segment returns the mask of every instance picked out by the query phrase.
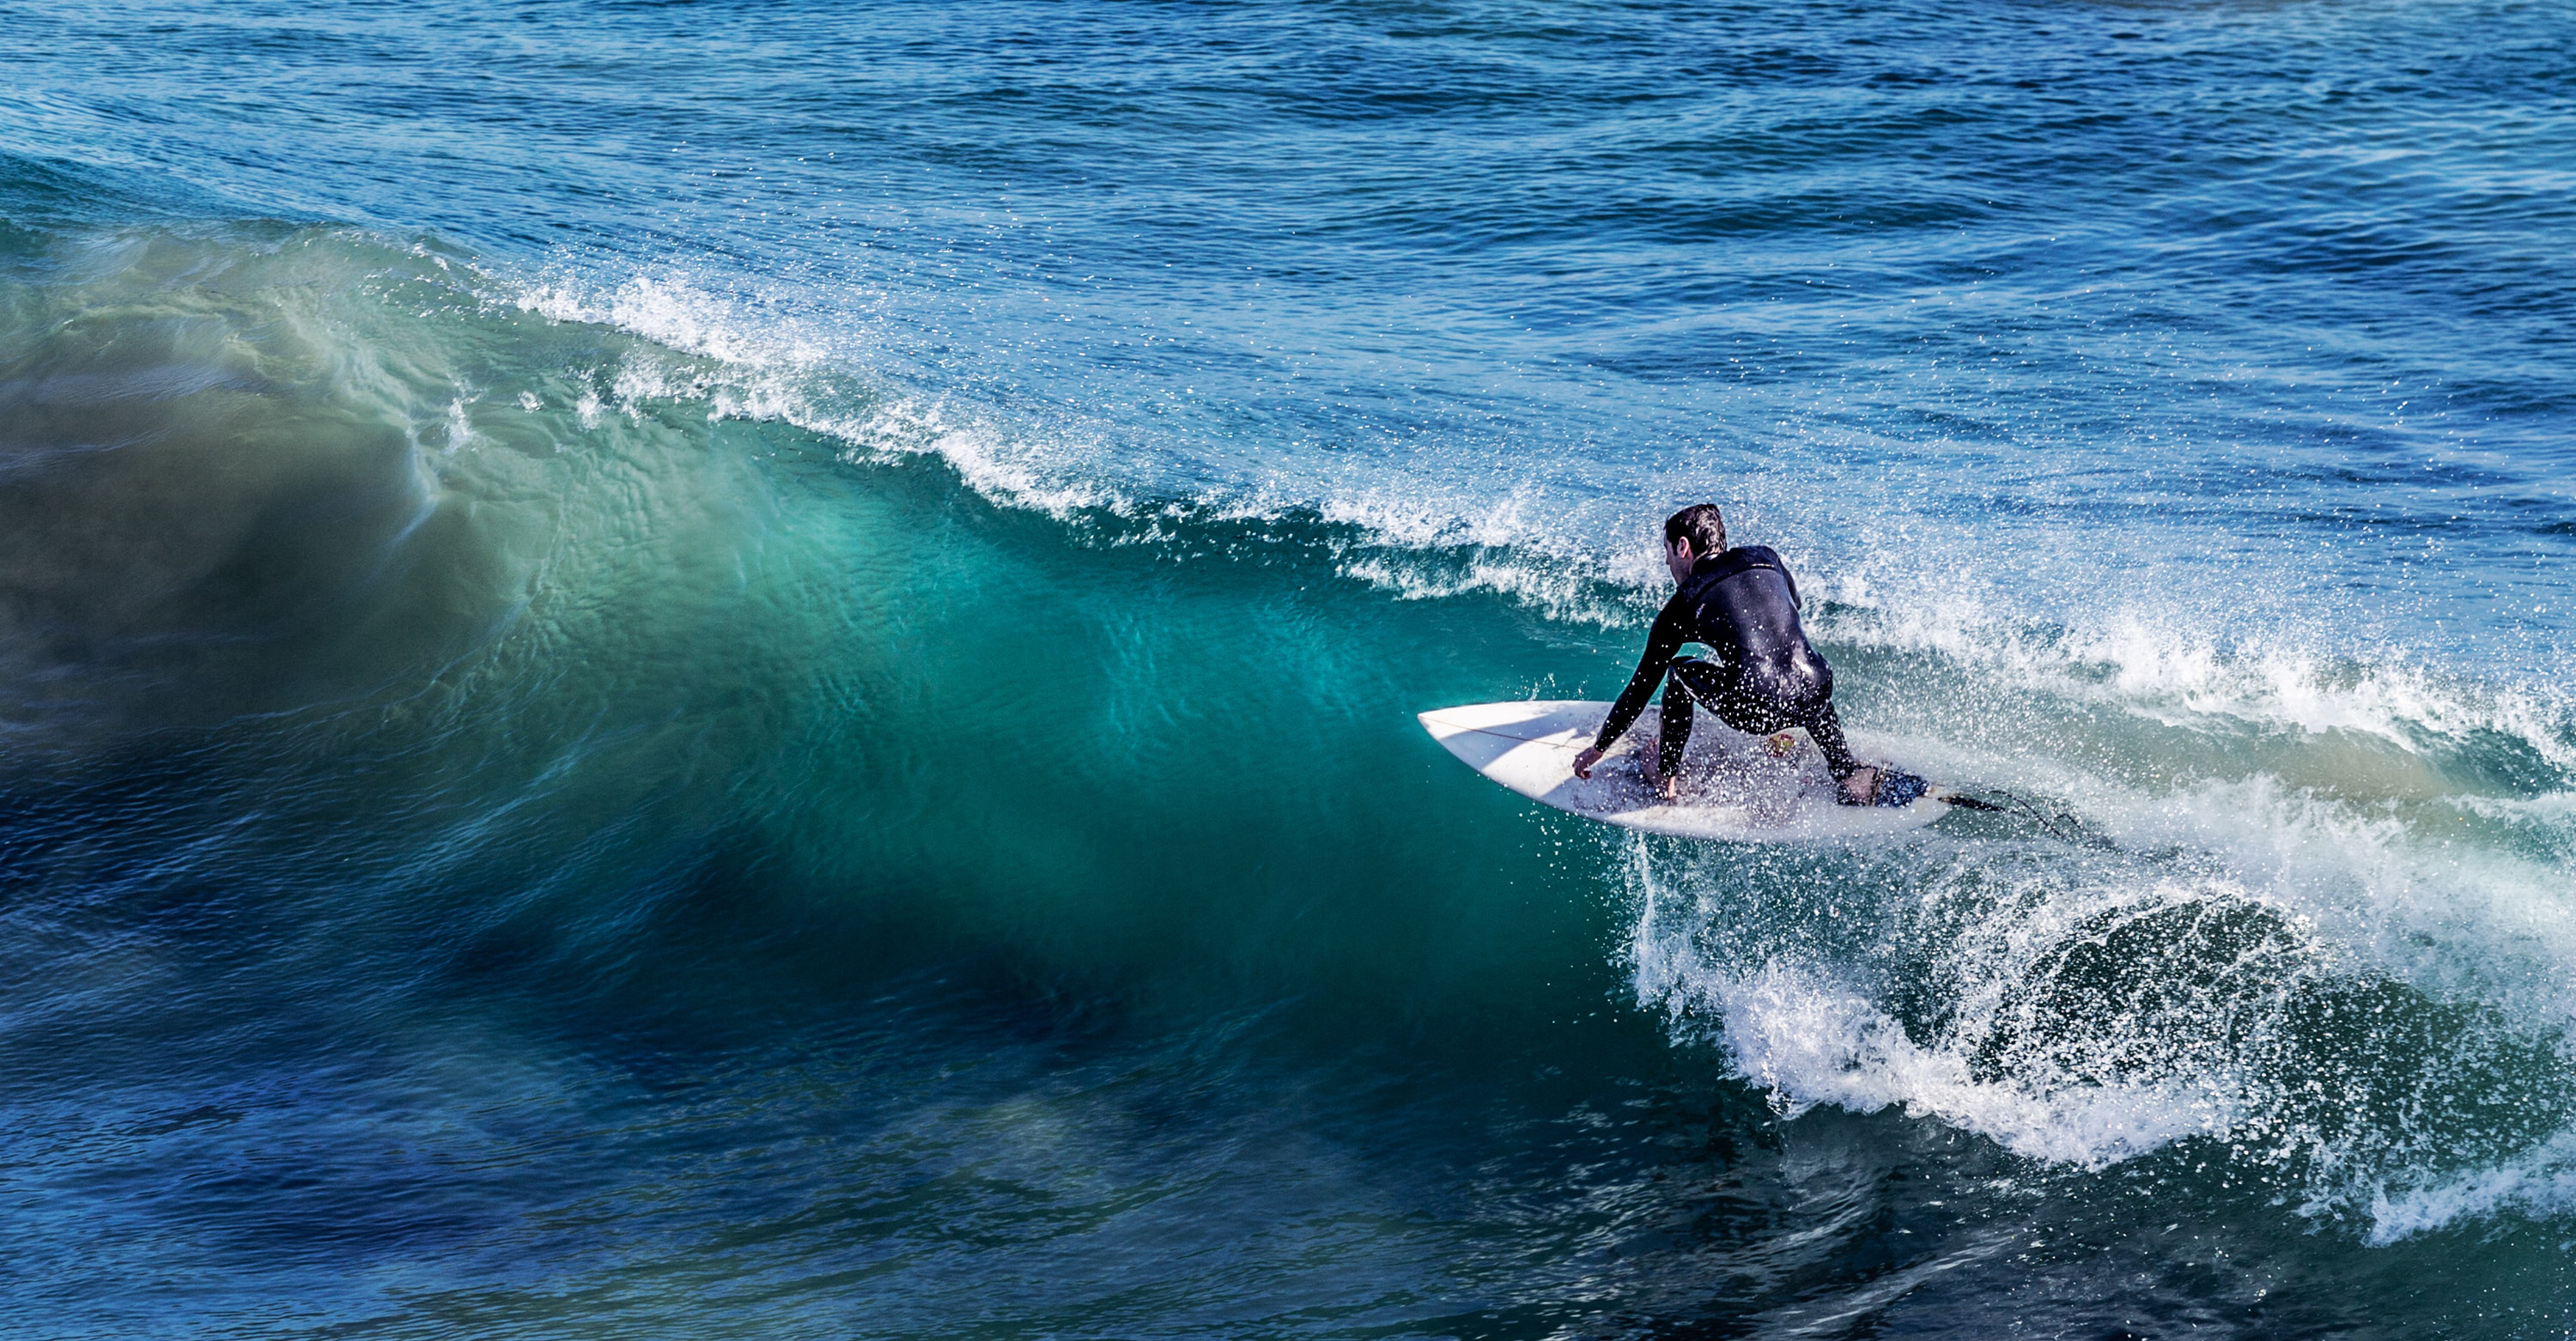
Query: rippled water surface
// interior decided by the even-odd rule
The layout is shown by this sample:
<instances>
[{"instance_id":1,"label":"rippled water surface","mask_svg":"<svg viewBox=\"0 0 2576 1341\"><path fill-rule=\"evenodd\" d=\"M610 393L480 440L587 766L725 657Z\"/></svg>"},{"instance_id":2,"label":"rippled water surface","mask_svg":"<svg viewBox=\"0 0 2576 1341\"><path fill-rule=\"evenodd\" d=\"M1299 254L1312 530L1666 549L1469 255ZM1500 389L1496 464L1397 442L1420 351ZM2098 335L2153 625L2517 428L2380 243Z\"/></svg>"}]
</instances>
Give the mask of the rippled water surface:
<instances>
[{"instance_id":1,"label":"rippled water surface","mask_svg":"<svg viewBox=\"0 0 2576 1341\"><path fill-rule=\"evenodd\" d=\"M42 1336L2560 1337L2576 1312L2576 611L2564 573L2576 546L2576 14L2554 5L749 4L16 6L0 28L0 1155L10 1332ZM2028 801L1856 849L1642 839L1535 808L1456 766L1411 718L1444 703L1612 694L1661 595L1655 521L1702 498L1795 566L1846 717L1936 776Z\"/></svg>"}]
</instances>

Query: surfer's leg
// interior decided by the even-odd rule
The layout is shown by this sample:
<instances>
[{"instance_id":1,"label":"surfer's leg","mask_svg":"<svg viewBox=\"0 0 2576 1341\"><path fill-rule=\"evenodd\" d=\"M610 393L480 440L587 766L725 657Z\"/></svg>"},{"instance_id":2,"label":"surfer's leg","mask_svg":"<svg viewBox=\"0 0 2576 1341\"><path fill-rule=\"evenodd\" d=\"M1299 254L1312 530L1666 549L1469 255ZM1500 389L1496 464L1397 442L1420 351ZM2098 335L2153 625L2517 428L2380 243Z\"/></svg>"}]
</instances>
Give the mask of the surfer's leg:
<instances>
[{"instance_id":1,"label":"surfer's leg","mask_svg":"<svg viewBox=\"0 0 2576 1341\"><path fill-rule=\"evenodd\" d=\"M1827 699L1800 723L1818 745L1846 803L1868 805L1874 800L1881 774L1877 768L1862 764L1852 755L1832 703Z\"/></svg>"},{"instance_id":2,"label":"surfer's leg","mask_svg":"<svg viewBox=\"0 0 2576 1341\"><path fill-rule=\"evenodd\" d=\"M1863 766L1852 754L1833 705L1828 700L1799 723L1815 741L1824 757L1831 775L1840 780Z\"/></svg>"},{"instance_id":3,"label":"surfer's leg","mask_svg":"<svg viewBox=\"0 0 2576 1341\"><path fill-rule=\"evenodd\" d=\"M1714 668L1698 657L1675 658L1668 669L1666 685L1661 700L1661 730L1657 757L1658 777L1667 780L1667 795L1675 790L1670 780L1677 779L1694 723L1694 698L1707 691L1707 682L1713 679Z\"/></svg>"},{"instance_id":4,"label":"surfer's leg","mask_svg":"<svg viewBox=\"0 0 2576 1341\"><path fill-rule=\"evenodd\" d=\"M1764 736L1804 722L1801 715L1740 685L1729 686L1717 681L1713 665L1695 686L1702 702L1729 728L1749 735Z\"/></svg>"}]
</instances>

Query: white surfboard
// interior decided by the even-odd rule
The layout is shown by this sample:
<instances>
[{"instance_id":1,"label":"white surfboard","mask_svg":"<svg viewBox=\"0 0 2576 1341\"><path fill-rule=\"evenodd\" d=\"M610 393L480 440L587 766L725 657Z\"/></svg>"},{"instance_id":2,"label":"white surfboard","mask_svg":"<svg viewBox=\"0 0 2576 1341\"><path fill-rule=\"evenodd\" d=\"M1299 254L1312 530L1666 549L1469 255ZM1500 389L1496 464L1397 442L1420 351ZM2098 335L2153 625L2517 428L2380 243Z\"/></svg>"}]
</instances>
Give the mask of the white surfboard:
<instances>
[{"instance_id":1,"label":"white surfboard","mask_svg":"<svg viewBox=\"0 0 2576 1341\"><path fill-rule=\"evenodd\" d=\"M1758 842L1805 842L1865 839L1920 828L1949 810L1937 791L1899 807L1858 807L1839 804L1821 755L1803 732L1794 733L1785 753L1775 752L1773 740L1728 730L1707 713L1697 719L1683 767L1680 800L1668 804L1643 775L1642 752L1654 750L1659 730L1658 709L1650 706L1588 780L1574 778L1571 761L1591 742L1611 705L1595 701L1526 701L1459 706L1417 714L1435 740L1479 773L1524 796L1557 809L1639 831L1692 838ZM1867 737L1854 737L1853 748L1864 760L1883 758Z\"/></svg>"}]
</instances>

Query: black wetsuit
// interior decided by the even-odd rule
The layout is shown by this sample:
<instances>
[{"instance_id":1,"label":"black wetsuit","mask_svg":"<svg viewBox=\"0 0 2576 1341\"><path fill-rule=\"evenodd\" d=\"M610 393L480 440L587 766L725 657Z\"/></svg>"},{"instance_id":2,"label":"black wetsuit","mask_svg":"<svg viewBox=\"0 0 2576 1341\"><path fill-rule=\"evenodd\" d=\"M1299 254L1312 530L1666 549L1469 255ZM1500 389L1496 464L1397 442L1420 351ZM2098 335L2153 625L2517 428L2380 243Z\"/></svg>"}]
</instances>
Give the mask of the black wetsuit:
<instances>
[{"instance_id":1,"label":"black wetsuit","mask_svg":"<svg viewBox=\"0 0 2576 1341\"><path fill-rule=\"evenodd\" d=\"M1646 648L1633 677L1617 699L1596 738L1595 747L1606 751L1636 720L1668 671L1676 687L1664 692L1659 764L1667 777L1679 768L1692 726L1694 701L1713 710L1730 727L1757 735L1802 728L1816 741L1837 781L1862 766L1852 757L1831 701L1833 673L1803 634L1795 585L1777 553L1765 546L1744 546L1699 559L1653 623ZM1685 643L1707 645L1712 659L1676 656Z\"/></svg>"}]
</instances>

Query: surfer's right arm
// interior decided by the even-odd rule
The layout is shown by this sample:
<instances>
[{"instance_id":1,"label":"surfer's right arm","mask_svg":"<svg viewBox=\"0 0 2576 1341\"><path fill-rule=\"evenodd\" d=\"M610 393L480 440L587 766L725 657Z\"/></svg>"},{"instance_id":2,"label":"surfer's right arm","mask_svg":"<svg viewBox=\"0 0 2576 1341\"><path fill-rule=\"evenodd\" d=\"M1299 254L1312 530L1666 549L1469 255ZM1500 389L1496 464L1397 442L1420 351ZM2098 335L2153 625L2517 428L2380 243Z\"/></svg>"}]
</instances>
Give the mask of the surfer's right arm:
<instances>
[{"instance_id":1,"label":"surfer's right arm","mask_svg":"<svg viewBox=\"0 0 2576 1341\"><path fill-rule=\"evenodd\" d=\"M1588 779L1591 770L1642 713L1682 646L1690 640L1689 614L1678 591L1653 621L1646 648L1631 679L1614 703L1592 745L1577 756L1573 770L1577 777Z\"/></svg>"}]
</instances>

